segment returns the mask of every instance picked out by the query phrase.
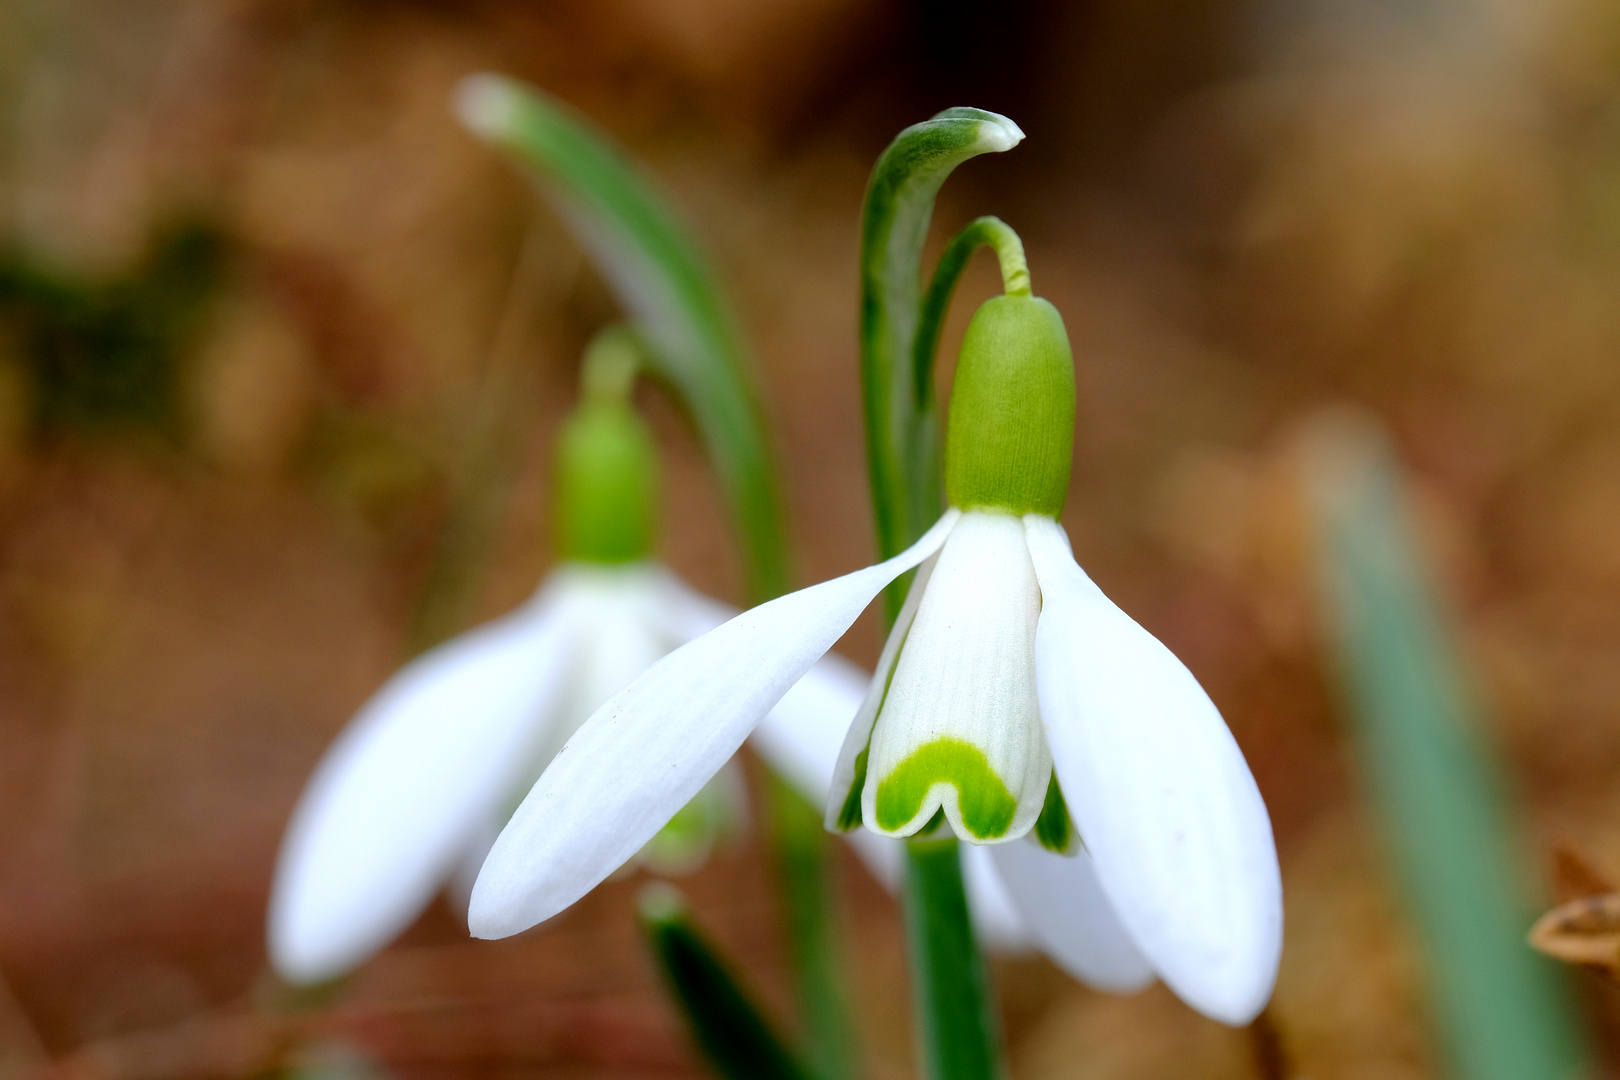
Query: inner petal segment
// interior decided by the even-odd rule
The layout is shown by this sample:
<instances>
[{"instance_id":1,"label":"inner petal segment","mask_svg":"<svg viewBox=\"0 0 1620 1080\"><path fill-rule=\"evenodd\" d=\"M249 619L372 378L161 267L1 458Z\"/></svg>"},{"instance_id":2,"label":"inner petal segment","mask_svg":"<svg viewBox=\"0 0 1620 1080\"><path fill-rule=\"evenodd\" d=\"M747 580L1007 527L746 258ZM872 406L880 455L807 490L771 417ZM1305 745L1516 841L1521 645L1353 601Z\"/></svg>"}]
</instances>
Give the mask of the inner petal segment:
<instances>
[{"instance_id":1,"label":"inner petal segment","mask_svg":"<svg viewBox=\"0 0 1620 1080\"><path fill-rule=\"evenodd\" d=\"M1042 810L1052 766L1041 725L1035 690L1034 636L1041 600L1019 519L999 512L966 512L939 554L898 659L871 736L861 810L866 826L891 835L912 835L940 810L960 838L980 843L1010 840L1028 833Z\"/></svg>"}]
</instances>

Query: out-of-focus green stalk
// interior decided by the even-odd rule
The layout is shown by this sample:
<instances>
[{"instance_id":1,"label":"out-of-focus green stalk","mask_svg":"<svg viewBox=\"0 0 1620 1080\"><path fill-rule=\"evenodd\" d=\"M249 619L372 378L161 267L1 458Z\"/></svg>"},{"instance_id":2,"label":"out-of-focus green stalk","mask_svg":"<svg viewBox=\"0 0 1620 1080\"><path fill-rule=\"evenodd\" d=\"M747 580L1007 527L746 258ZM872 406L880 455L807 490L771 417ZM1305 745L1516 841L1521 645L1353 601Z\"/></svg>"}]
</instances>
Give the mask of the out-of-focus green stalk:
<instances>
[{"instance_id":1,"label":"out-of-focus green stalk","mask_svg":"<svg viewBox=\"0 0 1620 1080\"><path fill-rule=\"evenodd\" d=\"M776 471L736 323L717 278L695 242L656 189L606 135L557 100L513 80L490 74L468 78L460 91L460 112L470 127L509 152L538 176L544 190L630 314L649 353L650 369L673 388L693 418L725 490L742 543L750 599L758 603L784 593L790 584ZM822 833L797 837L798 850L777 852L777 862L796 876L800 886L785 898L806 1028L818 1067L839 1067L838 1077L854 1076L854 1037L837 972L832 918L826 909L811 914L805 905L828 902L830 890L822 875L826 853L807 853L829 843ZM774 795L776 816L793 816L794 810Z\"/></svg>"},{"instance_id":2,"label":"out-of-focus green stalk","mask_svg":"<svg viewBox=\"0 0 1620 1080\"><path fill-rule=\"evenodd\" d=\"M1310 435L1306 477L1316 524L1325 606L1348 694L1362 763L1425 947L1434 1009L1452 1074L1465 1080L1563 1080L1584 1074L1590 1061L1557 972L1525 944L1529 916L1512 818L1489 742L1414 534L1396 461L1381 428L1372 419L1348 413L1322 419Z\"/></svg>"},{"instance_id":3,"label":"out-of-focus green stalk","mask_svg":"<svg viewBox=\"0 0 1620 1080\"><path fill-rule=\"evenodd\" d=\"M937 410L932 387L932 363L921 364L920 337L931 360L946 306L965 262L979 243L1006 239L987 224L968 240L952 243L930 296L925 336L920 291L920 256L938 190L953 168L977 154L1011 149L1024 135L1008 118L977 109L953 108L901 132L876 163L868 186L862 224L860 322L862 378L870 474L881 557L888 558L913 543L937 519L943 507ZM906 912L915 1002L924 1061L933 1080L990 1080L1001 1075L998 1034L983 965L968 912L957 844L954 840L908 840ZM892 624L911 582L909 574L886 592L888 622Z\"/></svg>"},{"instance_id":4,"label":"out-of-focus green stalk","mask_svg":"<svg viewBox=\"0 0 1620 1080\"><path fill-rule=\"evenodd\" d=\"M984 963L974 938L961 867L958 841L947 832L946 836L906 842L906 923L913 978L913 995L927 1076L937 1080L983 1080L1000 1076L999 1029Z\"/></svg>"},{"instance_id":5,"label":"out-of-focus green stalk","mask_svg":"<svg viewBox=\"0 0 1620 1080\"><path fill-rule=\"evenodd\" d=\"M823 821L825 814L774 773L766 773L767 808L775 867L789 927L789 940L802 1010L810 1069L820 1080L840 1080L858 1075L854 1027L842 989L836 930L831 854Z\"/></svg>"},{"instance_id":6,"label":"out-of-focus green stalk","mask_svg":"<svg viewBox=\"0 0 1620 1080\"><path fill-rule=\"evenodd\" d=\"M656 959L701 1048L714 1070L726 1080L813 1080L783 1043L717 954L689 922L681 896L669 885L654 885L642 893L641 919Z\"/></svg>"}]
</instances>

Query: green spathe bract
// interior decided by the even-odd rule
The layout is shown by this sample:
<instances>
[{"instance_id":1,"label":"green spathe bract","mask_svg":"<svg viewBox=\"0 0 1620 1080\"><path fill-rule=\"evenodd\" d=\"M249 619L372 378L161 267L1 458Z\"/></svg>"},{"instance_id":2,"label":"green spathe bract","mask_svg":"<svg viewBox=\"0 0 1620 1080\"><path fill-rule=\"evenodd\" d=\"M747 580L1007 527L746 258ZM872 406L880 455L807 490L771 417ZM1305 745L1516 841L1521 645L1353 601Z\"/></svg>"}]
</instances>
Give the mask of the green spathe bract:
<instances>
[{"instance_id":1,"label":"green spathe bract","mask_svg":"<svg viewBox=\"0 0 1620 1080\"><path fill-rule=\"evenodd\" d=\"M915 817L935 784L946 783L956 788L963 825L980 840L1003 837L1011 824L1019 803L1002 779L993 771L983 750L960 738L940 737L916 749L880 782L876 794L877 825L886 830L898 829Z\"/></svg>"},{"instance_id":2,"label":"green spathe bract","mask_svg":"<svg viewBox=\"0 0 1620 1080\"><path fill-rule=\"evenodd\" d=\"M965 335L950 403L945 454L945 484L948 503L959 508L997 510L1019 515L1035 513L1056 517L1063 507L1071 469L1075 416L1075 389L1072 356L1061 316L1051 304L1037 297L1003 296L986 301L976 312Z\"/></svg>"},{"instance_id":3,"label":"green spathe bract","mask_svg":"<svg viewBox=\"0 0 1620 1080\"><path fill-rule=\"evenodd\" d=\"M555 503L557 547L562 558L604 564L619 564L646 559L651 553L655 529L656 463L653 445L644 425L627 402L606 400L586 401L565 424L558 445Z\"/></svg>"}]
</instances>

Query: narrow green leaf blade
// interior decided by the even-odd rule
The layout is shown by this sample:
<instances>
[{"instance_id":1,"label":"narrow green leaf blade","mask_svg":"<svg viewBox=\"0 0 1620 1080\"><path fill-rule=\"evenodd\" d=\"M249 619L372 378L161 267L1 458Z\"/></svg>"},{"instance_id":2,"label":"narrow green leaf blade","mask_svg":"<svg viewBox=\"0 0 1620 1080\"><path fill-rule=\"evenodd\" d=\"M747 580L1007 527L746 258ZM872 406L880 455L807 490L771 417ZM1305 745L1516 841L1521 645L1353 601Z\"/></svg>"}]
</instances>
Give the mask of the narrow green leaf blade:
<instances>
[{"instance_id":1,"label":"narrow green leaf blade","mask_svg":"<svg viewBox=\"0 0 1620 1080\"><path fill-rule=\"evenodd\" d=\"M661 376L675 388L695 421L726 491L742 538L751 595L759 601L782 593L788 584L781 512L774 467L736 323L713 270L666 201L606 135L562 103L517 81L494 75L476 75L463 82L459 100L460 114L468 126L512 155L537 175L545 192L605 277L649 344Z\"/></svg>"},{"instance_id":2,"label":"narrow green leaf blade","mask_svg":"<svg viewBox=\"0 0 1620 1080\"><path fill-rule=\"evenodd\" d=\"M1405 510L1405 494L1393 454L1380 427L1366 416L1345 415L1322 419L1311 433L1306 475L1316 522L1324 604L1345 682L1362 763L1426 951L1431 995L1452 1074L1465 1080L1558 1080L1581 1075L1590 1061L1558 974L1524 939L1531 921L1511 808L1458 655Z\"/></svg>"},{"instance_id":3,"label":"narrow green leaf blade","mask_svg":"<svg viewBox=\"0 0 1620 1080\"><path fill-rule=\"evenodd\" d=\"M716 1073L727 1080L812 1080L811 1076L784 1045L717 954L689 922L678 893L668 885L654 885L642 894L641 916L653 953L701 1048Z\"/></svg>"}]
</instances>

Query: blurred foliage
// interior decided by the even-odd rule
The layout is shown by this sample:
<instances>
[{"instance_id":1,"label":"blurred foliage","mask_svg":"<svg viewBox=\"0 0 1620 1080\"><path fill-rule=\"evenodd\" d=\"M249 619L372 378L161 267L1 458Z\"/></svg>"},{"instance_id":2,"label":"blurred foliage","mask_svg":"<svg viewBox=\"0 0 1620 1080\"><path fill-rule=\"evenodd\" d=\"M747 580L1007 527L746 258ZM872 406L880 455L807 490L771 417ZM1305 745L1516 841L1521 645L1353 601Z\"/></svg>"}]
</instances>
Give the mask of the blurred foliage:
<instances>
[{"instance_id":1,"label":"blurred foliage","mask_svg":"<svg viewBox=\"0 0 1620 1080\"><path fill-rule=\"evenodd\" d=\"M560 234L534 243L534 302L507 303L534 193L457 123L447 102L467 72L506 70L575 105L659 176L710 252L756 353L802 581L844 572L872 556L856 372L858 207L870 164L901 124L967 102L1013 115L1030 136L1013 157L968 164L946 185L929 251L986 207L1017 227L1072 335L1080 386L1075 475L1064 523L1097 583L1188 662L1229 719L1271 809L1286 879L1288 939L1273 1014L1296 1075L1319 1080L1427 1080L1441 1074L1418 949L1365 814L1323 672L1291 434L1302 416L1347 397L1380 415L1406 463L1417 533L1483 696L1535 851L1566 839L1612 876L1620 866L1620 169L1620 7L1607 0L1457 0L1409 5L1340 0L1036 0L1010 11L984 2L479 0L466 4L71 0L0 5L0 233L52 280L97 287L127 277L164 206L207 205L239 250L193 360L178 349L177 383L192 379L203 469L146 471L123 451L153 430L124 428L84 454L41 454L20 308L0 311L0 959L17 1004L0 1033L33 1027L48 1057L123 1045L129 1058L97 1056L97 1076L157 1076L145 1038L173 1023L174 1075L234 1075L195 1034L244 996L263 966L263 894L286 813L322 746L396 663L430 551L483 399L509 407L513 470L489 526L490 568L446 625L497 614L528 594L551 557L547 512L553 428L576 391L579 349L614 308ZM555 928L490 948L437 910L354 984L346 1033L402 1077L699 1075L627 915L635 881L608 883ZM1036 959L996 967L1014 1076L1111 1080L1253 1080L1247 1044L1156 990L1130 999L1091 994ZM743 577L698 440L661 395L640 397L664 454L667 524L659 556L705 593L740 600ZM862 1055L874 1078L910 1074L909 1011L898 913L878 885L846 866ZM792 996L758 845L718 854L687 887L717 942L782 1016ZM1610 1072L1620 1056L1620 994L1575 971L1572 980ZM869 662L880 644L874 615L841 648ZM963 292L990 291L994 268L976 259ZM947 319L940 350L951 356L967 312ZM486 378L494 352L523 379Z\"/></svg>"},{"instance_id":2,"label":"blurred foliage","mask_svg":"<svg viewBox=\"0 0 1620 1080\"><path fill-rule=\"evenodd\" d=\"M781 1040L754 1001L713 947L689 920L681 895L668 885L652 885L644 891L641 903L642 924L655 958L679 1006L685 1013L700 1047L716 1073L725 1080L811 1080L811 1076Z\"/></svg>"},{"instance_id":3,"label":"blurred foliage","mask_svg":"<svg viewBox=\"0 0 1620 1080\"><path fill-rule=\"evenodd\" d=\"M224 280L229 245L219 229L200 220L186 220L158 229L145 257L133 269L102 281L53 269L21 248L13 247L0 254L0 324L6 329L13 355L5 358L23 368L30 430L35 440L46 441L69 435L99 437L115 433L145 432L177 444L184 436L185 417L181 402L182 368Z\"/></svg>"},{"instance_id":4,"label":"blurred foliage","mask_svg":"<svg viewBox=\"0 0 1620 1080\"><path fill-rule=\"evenodd\" d=\"M369 527L385 530L397 527L422 513L424 497L442 488L443 472L431 449L405 427L387 417L337 404L318 410L311 419L295 463L317 495L335 507L352 509Z\"/></svg>"},{"instance_id":5,"label":"blurred foliage","mask_svg":"<svg viewBox=\"0 0 1620 1080\"><path fill-rule=\"evenodd\" d=\"M1465 1080L1567 1079L1590 1075L1590 1061L1559 974L1523 940L1530 921L1520 878L1518 828L1494 747L1480 733L1476 707L1426 566L1414 540L1401 472L1381 425L1366 416L1339 414L1316 419L1308 434L1307 480L1319 534L1319 576L1364 769L1406 892L1409 911L1426 945L1431 997L1454 1075Z\"/></svg>"}]
</instances>

